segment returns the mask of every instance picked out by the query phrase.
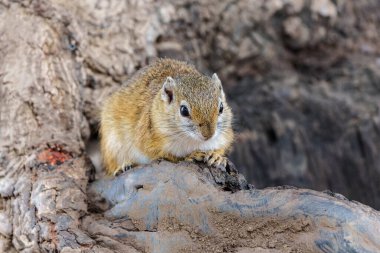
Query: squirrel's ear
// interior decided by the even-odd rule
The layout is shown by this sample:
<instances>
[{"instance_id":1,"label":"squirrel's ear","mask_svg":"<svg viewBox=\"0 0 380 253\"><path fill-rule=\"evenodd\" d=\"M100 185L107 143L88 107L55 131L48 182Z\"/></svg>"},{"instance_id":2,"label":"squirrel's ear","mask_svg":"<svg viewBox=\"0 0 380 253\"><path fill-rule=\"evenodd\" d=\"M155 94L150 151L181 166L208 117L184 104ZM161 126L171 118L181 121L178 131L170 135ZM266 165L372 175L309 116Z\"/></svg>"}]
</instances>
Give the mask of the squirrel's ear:
<instances>
[{"instance_id":1,"label":"squirrel's ear","mask_svg":"<svg viewBox=\"0 0 380 253\"><path fill-rule=\"evenodd\" d=\"M222 84L217 74L215 72L212 76L212 81L220 87L221 90L222 88Z\"/></svg>"},{"instance_id":2,"label":"squirrel's ear","mask_svg":"<svg viewBox=\"0 0 380 253\"><path fill-rule=\"evenodd\" d=\"M171 103L173 99L173 89L176 84L175 80L172 77L168 76L163 85L162 90L161 96L163 100L169 102L167 103Z\"/></svg>"},{"instance_id":3,"label":"squirrel's ear","mask_svg":"<svg viewBox=\"0 0 380 253\"><path fill-rule=\"evenodd\" d=\"M221 81L216 73L215 72L212 76L212 81L218 86L221 91L221 95L224 100L224 98L225 97Z\"/></svg>"}]
</instances>

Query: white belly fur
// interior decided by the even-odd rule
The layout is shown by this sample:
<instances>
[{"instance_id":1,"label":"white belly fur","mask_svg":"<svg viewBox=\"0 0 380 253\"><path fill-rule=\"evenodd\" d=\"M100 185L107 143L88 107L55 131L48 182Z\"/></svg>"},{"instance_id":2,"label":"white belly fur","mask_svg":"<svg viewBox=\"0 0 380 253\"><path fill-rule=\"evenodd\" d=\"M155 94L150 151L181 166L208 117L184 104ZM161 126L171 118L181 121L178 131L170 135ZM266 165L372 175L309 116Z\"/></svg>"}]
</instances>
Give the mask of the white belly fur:
<instances>
[{"instance_id":1,"label":"white belly fur","mask_svg":"<svg viewBox=\"0 0 380 253\"><path fill-rule=\"evenodd\" d=\"M206 141L200 141L190 137L172 139L170 143L168 143L163 147L164 151L178 157L184 157L190 154L194 151L200 150L201 151L207 151L219 149L224 147L227 143L227 142L224 136L218 134L210 139Z\"/></svg>"}]
</instances>

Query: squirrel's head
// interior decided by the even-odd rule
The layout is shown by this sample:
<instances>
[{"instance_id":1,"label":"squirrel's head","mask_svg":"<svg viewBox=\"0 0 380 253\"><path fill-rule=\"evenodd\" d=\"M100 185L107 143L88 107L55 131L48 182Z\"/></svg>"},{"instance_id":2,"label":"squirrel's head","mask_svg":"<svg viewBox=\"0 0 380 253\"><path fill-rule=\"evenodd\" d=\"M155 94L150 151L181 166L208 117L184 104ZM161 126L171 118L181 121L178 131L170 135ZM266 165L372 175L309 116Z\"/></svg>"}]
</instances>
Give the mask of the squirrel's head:
<instances>
[{"instance_id":1,"label":"squirrel's head","mask_svg":"<svg viewBox=\"0 0 380 253\"><path fill-rule=\"evenodd\" d=\"M232 113L226 102L225 96L221 82L215 73L211 78L201 75L190 74L174 78L168 76L165 80L160 91L163 109L162 112L166 115L161 115L161 119L165 119L159 127L166 134L172 135L176 138L182 138L189 137L200 142L215 138L219 135L224 133L227 129L231 127Z\"/></svg>"}]
</instances>

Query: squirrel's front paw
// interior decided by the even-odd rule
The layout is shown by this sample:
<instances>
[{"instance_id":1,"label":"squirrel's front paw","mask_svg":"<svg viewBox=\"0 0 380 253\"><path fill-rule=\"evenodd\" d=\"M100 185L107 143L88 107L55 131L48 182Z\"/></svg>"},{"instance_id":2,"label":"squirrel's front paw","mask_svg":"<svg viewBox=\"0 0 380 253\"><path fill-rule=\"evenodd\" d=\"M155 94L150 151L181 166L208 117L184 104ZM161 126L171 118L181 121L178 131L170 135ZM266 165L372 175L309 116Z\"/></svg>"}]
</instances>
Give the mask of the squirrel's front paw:
<instances>
[{"instance_id":1,"label":"squirrel's front paw","mask_svg":"<svg viewBox=\"0 0 380 253\"><path fill-rule=\"evenodd\" d=\"M214 166L216 167L221 166L226 167L227 163L227 158L218 153L211 151L203 152L205 151L196 151L192 153L184 160L189 161L197 161L207 163L208 166Z\"/></svg>"},{"instance_id":2,"label":"squirrel's front paw","mask_svg":"<svg viewBox=\"0 0 380 253\"><path fill-rule=\"evenodd\" d=\"M117 169L113 174L115 176L117 176L131 169L132 167L132 165L126 163L124 164Z\"/></svg>"},{"instance_id":3,"label":"squirrel's front paw","mask_svg":"<svg viewBox=\"0 0 380 253\"><path fill-rule=\"evenodd\" d=\"M227 158L217 153L211 153L207 161L207 163L209 166L213 166L217 167L222 166L224 168L226 167L227 163Z\"/></svg>"}]
</instances>

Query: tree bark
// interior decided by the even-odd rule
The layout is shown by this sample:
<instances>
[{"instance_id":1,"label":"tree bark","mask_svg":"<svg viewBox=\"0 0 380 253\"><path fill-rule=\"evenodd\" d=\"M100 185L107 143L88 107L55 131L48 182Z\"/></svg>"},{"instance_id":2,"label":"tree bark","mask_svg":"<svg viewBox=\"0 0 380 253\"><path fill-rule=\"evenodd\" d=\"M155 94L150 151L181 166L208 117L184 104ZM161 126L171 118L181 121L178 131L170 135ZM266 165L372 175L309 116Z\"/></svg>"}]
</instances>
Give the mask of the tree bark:
<instances>
[{"instance_id":1,"label":"tree bark","mask_svg":"<svg viewBox=\"0 0 380 253\"><path fill-rule=\"evenodd\" d=\"M116 178L103 178L97 173L84 148L91 134L96 136L97 112L103 98L119 86L129 75L156 56L177 54L184 45L167 39L201 7L204 22L218 13L234 14L228 1L210 3L201 1L199 5L176 4L151 1L101 1L97 3L90 1L22 1L18 2L2 1L0 5L0 141L0 252L224 252L295 252L376 252L380 250L380 243L376 236L380 231L380 213L357 202L350 202L340 195L293 188L270 188L262 190L252 189L232 167L228 171L215 170L198 165L183 163L177 165L159 161L149 166L134 169ZM184 57L193 60L202 69L216 69L226 66L224 75L227 79L232 68L222 60L214 67L204 60L205 48L201 48L198 40ZM201 39L209 29L213 29L213 20L208 27L202 26L181 32L179 37L198 32ZM225 48L222 36L219 48ZM224 50L222 55L230 54Z\"/></svg>"}]
</instances>

